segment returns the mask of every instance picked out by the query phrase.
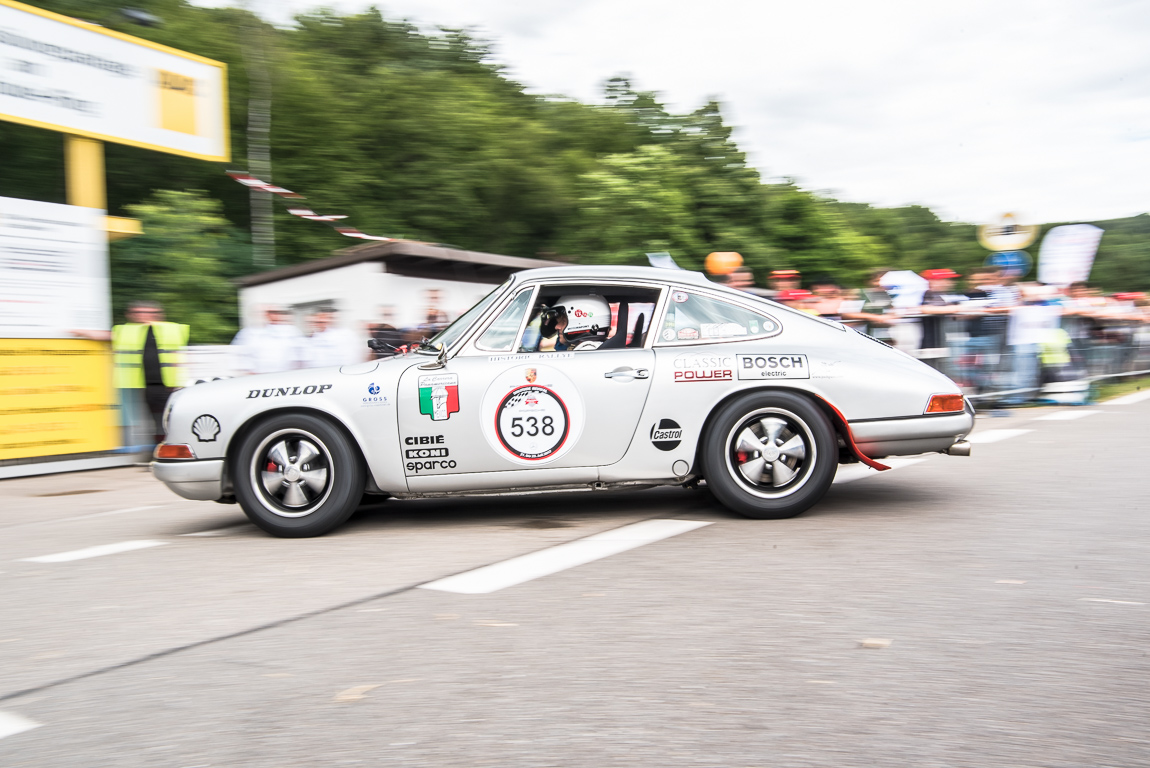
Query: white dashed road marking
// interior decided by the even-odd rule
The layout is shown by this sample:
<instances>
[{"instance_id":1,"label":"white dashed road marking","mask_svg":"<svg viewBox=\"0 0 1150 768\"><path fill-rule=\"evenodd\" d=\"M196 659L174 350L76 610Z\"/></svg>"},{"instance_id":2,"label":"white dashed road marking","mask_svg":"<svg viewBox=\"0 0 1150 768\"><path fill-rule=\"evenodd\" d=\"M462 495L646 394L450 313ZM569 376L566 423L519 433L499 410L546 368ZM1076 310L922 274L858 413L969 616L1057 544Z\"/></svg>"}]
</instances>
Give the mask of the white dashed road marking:
<instances>
[{"instance_id":1,"label":"white dashed road marking","mask_svg":"<svg viewBox=\"0 0 1150 768\"><path fill-rule=\"evenodd\" d=\"M1034 421L1066 421L1075 420L1104 412L1093 410L1067 410L1065 411L1059 411L1035 418Z\"/></svg>"},{"instance_id":2,"label":"white dashed road marking","mask_svg":"<svg viewBox=\"0 0 1150 768\"><path fill-rule=\"evenodd\" d=\"M1104 405L1125 405L1138 403L1150 398L1150 390L1144 390L1121 396L1105 402Z\"/></svg>"},{"instance_id":3,"label":"white dashed road marking","mask_svg":"<svg viewBox=\"0 0 1150 768\"><path fill-rule=\"evenodd\" d=\"M1080 601L1127 605L1136 605L1141 606L1146 604L1142 602L1128 601L1108 599L1096 598L1079 598Z\"/></svg>"},{"instance_id":4,"label":"white dashed road marking","mask_svg":"<svg viewBox=\"0 0 1150 768\"><path fill-rule=\"evenodd\" d=\"M0 711L0 739L17 734L39 727L42 724L12 713Z\"/></svg>"},{"instance_id":5,"label":"white dashed road marking","mask_svg":"<svg viewBox=\"0 0 1150 768\"><path fill-rule=\"evenodd\" d=\"M1028 433L1034 430L1024 429L995 429L975 433L970 435L966 438L969 443L994 443Z\"/></svg>"},{"instance_id":6,"label":"white dashed road marking","mask_svg":"<svg viewBox=\"0 0 1150 768\"><path fill-rule=\"evenodd\" d=\"M78 550L30 558L22 558L25 562L48 563L66 562L114 554L163 545L168 542L152 540L134 540L105 545L96 546Z\"/></svg>"},{"instance_id":7,"label":"white dashed road marking","mask_svg":"<svg viewBox=\"0 0 1150 768\"><path fill-rule=\"evenodd\" d=\"M189 537L209 537L224 536L236 532L240 529L249 527L248 523L241 523L222 528L184 534L179 535Z\"/></svg>"},{"instance_id":8,"label":"white dashed road marking","mask_svg":"<svg viewBox=\"0 0 1150 768\"><path fill-rule=\"evenodd\" d=\"M485 594L555 573L709 525L709 522L673 519L655 519L632 524L515 558L421 585L423 589L469 594Z\"/></svg>"},{"instance_id":9,"label":"white dashed road marking","mask_svg":"<svg viewBox=\"0 0 1150 768\"><path fill-rule=\"evenodd\" d=\"M926 458L894 458L881 460L881 462L889 466L891 470L876 470L862 464L840 465L833 481L836 484L851 482L862 479L886 474L890 471L926 461Z\"/></svg>"}]
</instances>

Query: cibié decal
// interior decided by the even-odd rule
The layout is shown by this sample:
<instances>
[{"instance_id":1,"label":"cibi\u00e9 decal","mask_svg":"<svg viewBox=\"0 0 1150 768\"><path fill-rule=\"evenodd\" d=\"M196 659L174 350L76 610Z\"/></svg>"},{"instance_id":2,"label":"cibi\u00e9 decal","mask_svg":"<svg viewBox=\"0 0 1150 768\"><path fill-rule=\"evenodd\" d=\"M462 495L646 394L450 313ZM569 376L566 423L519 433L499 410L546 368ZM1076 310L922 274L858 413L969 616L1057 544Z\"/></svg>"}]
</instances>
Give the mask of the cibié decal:
<instances>
[{"instance_id":1,"label":"cibi\u00e9 decal","mask_svg":"<svg viewBox=\"0 0 1150 768\"><path fill-rule=\"evenodd\" d=\"M443 421L448 419L452 413L460 411L458 391L458 374L434 374L418 376L419 409L421 414L427 415L434 421Z\"/></svg>"}]
</instances>

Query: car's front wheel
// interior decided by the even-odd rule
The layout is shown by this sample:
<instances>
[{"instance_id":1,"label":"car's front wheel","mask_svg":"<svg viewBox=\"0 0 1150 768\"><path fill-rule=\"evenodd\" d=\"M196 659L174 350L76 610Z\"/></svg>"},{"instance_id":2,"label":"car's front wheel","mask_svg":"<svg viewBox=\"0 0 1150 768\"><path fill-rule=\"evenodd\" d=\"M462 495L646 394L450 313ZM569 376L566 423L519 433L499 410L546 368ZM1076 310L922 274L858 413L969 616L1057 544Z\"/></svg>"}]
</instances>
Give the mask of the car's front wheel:
<instances>
[{"instance_id":1,"label":"car's front wheel","mask_svg":"<svg viewBox=\"0 0 1150 768\"><path fill-rule=\"evenodd\" d=\"M266 419L249 431L239 447L232 479L237 500L251 521L267 532L280 537L309 537L322 535L346 521L355 510L363 493L365 482L363 463L355 446L342 430L323 418L306 414L284 414Z\"/></svg>"},{"instance_id":2,"label":"car's front wheel","mask_svg":"<svg viewBox=\"0 0 1150 768\"><path fill-rule=\"evenodd\" d=\"M808 399L794 393L759 391L741 396L723 407L711 424L704 442L702 461L707 486L724 506L748 517L764 519L779 519L798 515L816 503L830 487L837 469L837 443L834 430L827 416Z\"/></svg>"}]
</instances>

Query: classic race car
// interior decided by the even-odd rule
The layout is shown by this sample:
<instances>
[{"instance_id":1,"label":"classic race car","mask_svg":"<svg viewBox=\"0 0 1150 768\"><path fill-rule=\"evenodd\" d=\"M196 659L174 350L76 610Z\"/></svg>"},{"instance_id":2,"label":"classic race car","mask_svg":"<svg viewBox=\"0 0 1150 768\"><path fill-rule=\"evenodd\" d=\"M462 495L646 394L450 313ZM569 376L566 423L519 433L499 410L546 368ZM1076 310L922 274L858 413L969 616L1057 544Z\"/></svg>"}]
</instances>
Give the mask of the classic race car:
<instances>
[{"instance_id":1,"label":"classic race car","mask_svg":"<svg viewBox=\"0 0 1150 768\"><path fill-rule=\"evenodd\" d=\"M806 511L828 490L840 463L861 462L881 470L880 457L935 452L967 456L974 412L955 383L937 371L888 345L840 324L712 283L700 273L639 267L572 266L529 270L515 274L432 339L407 352L372 362L200 383L174 393L164 414L165 442L156 448L154 474L179 495L191 499L238 502L252 522L276 536L319 536L346 521L367 493L406 498L550 490L696 484L702 479L721 504L753 518L785 518Z\"/></svg>"}]
</instances>

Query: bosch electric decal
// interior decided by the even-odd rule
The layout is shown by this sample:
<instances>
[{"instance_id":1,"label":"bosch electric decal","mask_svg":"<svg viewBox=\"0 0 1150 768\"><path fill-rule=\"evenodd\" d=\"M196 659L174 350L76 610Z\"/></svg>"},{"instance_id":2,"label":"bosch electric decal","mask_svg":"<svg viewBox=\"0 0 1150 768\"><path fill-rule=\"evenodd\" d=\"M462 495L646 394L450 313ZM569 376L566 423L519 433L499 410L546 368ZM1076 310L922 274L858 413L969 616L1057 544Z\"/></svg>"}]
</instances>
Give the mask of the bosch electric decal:
<instances>
[{"instance_id":1,"label":"bosch electric decal","mask_svg":"<svg viewBox=\"0 0 1150 768\"><path fill-rule=\"evenodd\" d=\"M737 359L738 379L743 380L792 379L810 379L810 374L807 357L803 354L738 354Z\"/></svg>"},{"instance_id":2,"label":"bosch electric decal","mask_svg":"<svg viewBox=\"0 0 1150 768\"><path fill-rule=\"evenodd\" d=\"M209 414L204 414L195 419L192 425L192 432L199 442L215 442L218 435L221 430L219 422L215 417Z\"/></svg>"},{"instance_id":3,"label":"bosch electric decal","mask_svg":"<svg viewBox=\"0 0 1150 768\"><path fill-rule=\"evenodd\" d=\"M677 383L723 382L731 382L734 378L734 355L707 353L693 353L677 356L673 362L673 381Z\"/></svg>"},{"instance_id":4,"label":"bosch electric decal","mask_svg":"<svg viewBox=\"0 0 1150 768\"><path fill-rule=\"evenodd\" d=\"M680 425L671 419L661 419L658 423L652 426L650 433L650 439L654 447L662 451L672 451L680 445L682 438L682 429Z\"/></svg>"},{"instance_id":5,"label":"bosch electric decal","mask_svg":"<svg viewBox=\"0 0 1150 768\"><path fill-rule=\"evenodd\" d=\"M485 394L482 406L483 433L496 452L515 464L532 466L553 461L568 452L579 441L585 418L583 403L576 385L562 372L551 366L540 365L529 368L517 367L506 370L496 378Z\"/></svg>"},{"instance_id":6,"label":"bosch electric decal","mask_svg":"<svg viewBox=\"0 0 1150 768\"><path fill-rule=\"evenodd\" d=\"M418 376L419 413L427 415L434 421L443 421L448 419L452 413L460 411L458 391L458 374L436 374Z\"/></svg>"}]
</instances>

